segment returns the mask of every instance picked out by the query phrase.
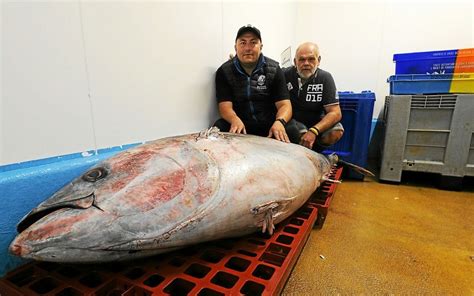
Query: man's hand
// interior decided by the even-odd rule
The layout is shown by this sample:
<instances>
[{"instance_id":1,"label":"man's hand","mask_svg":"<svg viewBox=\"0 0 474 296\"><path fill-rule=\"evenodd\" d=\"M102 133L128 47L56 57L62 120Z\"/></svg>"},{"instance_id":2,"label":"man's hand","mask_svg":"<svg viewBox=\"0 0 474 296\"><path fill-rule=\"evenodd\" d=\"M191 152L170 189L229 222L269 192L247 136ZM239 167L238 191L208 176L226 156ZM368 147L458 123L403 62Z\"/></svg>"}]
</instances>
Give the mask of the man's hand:
<instances>
[{"instance_id":1,"label":"man's hand","mask_svg":"<svg viewBox=\"0 0 474 296\"><path fill-rule=\"evenodd\" d=\"M291 103L289 99L284 99L279 101L275 102L276 109L277 109L276 120L273 124L269 131L268 137L273 137L278 140L289 143L290 141L285 129L284 123L281 122L280 119L284 122L288 122L291 118L292 114L292 110Z\"/></svg>"},{"instance_id":2,"label":"man's hand","mask_svg":"<svg viewBox=\"0 0 474 296\"><path fill-rule=\"evenodd\" d=\"M313 133L309 131L308 131L301 137L300 141L300 145L302 145L310 149L312 149L313 146L316 140L316 135Z\"/></svg>"},{"instance_id":3,"label":"man's hand","mask_svg":"<svg viewBox=\"0 0 474 296\"><path fill-rule=\"evenodd\" d=\"M270 129L268 137L273 137L278 140L281 141L289 143L290 142L287 134L283 125L280 121L275 121Z\"/></svg>"},{"instance_id":4,"label":"man's hand","mask_svg":"<svg viewBox=\"0 0 474 296\"><path fill-rule=\"evenodd\" d=\"M235 116L230 123L231 125L229 132L232 133L239 133L246 134L245 126L244 124L239 117Z\"/></svg>"},{"instance_id":5,"label":"man's hand","mask_svg":"<svg viewBox=\"0 0 474 296\"><path fill-rule=\"evenodd\" d=\"M233 108L233 103L230 101L223 101L218 104L219 114L220 112L221 117L225 120L231 125L229 131L231 133L241 133L246 134L245 126L241 119L239 118Z\"/></svg>"}]
</instances>

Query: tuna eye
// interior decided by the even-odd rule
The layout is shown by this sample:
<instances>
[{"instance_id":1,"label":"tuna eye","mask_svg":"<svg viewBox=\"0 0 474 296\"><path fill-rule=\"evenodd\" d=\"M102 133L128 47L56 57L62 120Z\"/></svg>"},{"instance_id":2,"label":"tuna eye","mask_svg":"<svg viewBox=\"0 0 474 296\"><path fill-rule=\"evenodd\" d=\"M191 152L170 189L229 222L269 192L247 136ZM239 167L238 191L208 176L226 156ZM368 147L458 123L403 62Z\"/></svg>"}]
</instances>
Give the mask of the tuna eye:
<instances>
[{"instance_id":1,"label":"tuna eye","mask_svg":"<svg viewBox=\"0 0 474 296\"><path fill-rule=\"evenodd\" d=\"M107 171L103 168L99 167L100 168L95 168L85 173L82 177L82 179L88 182L94 182L105 177L107 175Z\"/></svg>"}]
</instances>

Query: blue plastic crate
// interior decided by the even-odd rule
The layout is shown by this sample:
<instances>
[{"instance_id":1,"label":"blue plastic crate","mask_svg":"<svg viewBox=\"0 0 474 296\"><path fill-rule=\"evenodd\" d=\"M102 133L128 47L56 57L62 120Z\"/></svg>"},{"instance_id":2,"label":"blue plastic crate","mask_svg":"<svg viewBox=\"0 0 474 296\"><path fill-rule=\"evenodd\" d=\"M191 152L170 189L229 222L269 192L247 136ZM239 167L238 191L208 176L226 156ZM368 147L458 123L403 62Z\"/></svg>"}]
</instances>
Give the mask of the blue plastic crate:
<instances>
[{"instance_id":1,"label":"blue plastic crate","mask_svg":"<svg viewBox=\"0 0 474 296\"><path fill-rule=\"evenodd\" d=\"M446 74L418 75L394 75L389 77L388 81L390 84L390 94L404 95L405 94L437 94L460 93L474 93L474 74L470 73L461 73L459 74Z\"/></svg>"},{"instance_id":2,"label":"blue plastic crate","mask_svg":"<svg viewBox=\"0 0 474 296\"><path fill-rule=\"evenodd\" d=\"M410 53L394 54L393 60L396 64L395 75L406 74L438 74L465 73L474 72L474 48L467 48L465 49L441 50L437 51L417 52Z\"/></svg>"},{"instance_id":3,"label":"blue plastic crate","mask_svg":"<svg viewBox=\"0 0 474 296\"><path fill-rule=\"evenodd\" d=\"M335 153L344 160L358 165L363 167L367 167L367 160L368 150L372 120L373 110L375 99L375 93L368 91L364 91L360 93L348 92L339 92L339 97L342 114L342 124L345 130L343 137L336 143L323 152L325 154ZM363 175L351 170L347 176L356 179L364 179Z\"/></svg>"}]
</instances>

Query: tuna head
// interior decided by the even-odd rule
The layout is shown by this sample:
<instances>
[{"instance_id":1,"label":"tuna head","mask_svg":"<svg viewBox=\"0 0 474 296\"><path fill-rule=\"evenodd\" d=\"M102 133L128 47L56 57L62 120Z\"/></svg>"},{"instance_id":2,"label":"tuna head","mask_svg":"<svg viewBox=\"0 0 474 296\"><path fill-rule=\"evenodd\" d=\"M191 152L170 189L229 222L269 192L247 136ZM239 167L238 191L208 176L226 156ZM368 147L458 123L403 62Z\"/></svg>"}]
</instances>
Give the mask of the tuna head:
<instances>
[{"instance_id":1,"label":"tuna head","mask_svg":"<svg viewBox=\"0 0 474 296\"><path fill-rule=\"evenodd\" d=\"M182 224L212 196L218 179L218 171L212 160L205 154L178 138L170 139L145 144L121 153L93 167L49 198L35 208L20 221L17 227L19 233L10 246L11 253L21 257L39 260L67 262L87 262L106 261L147 255L164 252L179 247L166 241L167 233ZM147 241L145 247L140 244ZM159 241L165 241L161 246ZM150 245L150 241L157 242Z\"/></svg>"}]
</instances>

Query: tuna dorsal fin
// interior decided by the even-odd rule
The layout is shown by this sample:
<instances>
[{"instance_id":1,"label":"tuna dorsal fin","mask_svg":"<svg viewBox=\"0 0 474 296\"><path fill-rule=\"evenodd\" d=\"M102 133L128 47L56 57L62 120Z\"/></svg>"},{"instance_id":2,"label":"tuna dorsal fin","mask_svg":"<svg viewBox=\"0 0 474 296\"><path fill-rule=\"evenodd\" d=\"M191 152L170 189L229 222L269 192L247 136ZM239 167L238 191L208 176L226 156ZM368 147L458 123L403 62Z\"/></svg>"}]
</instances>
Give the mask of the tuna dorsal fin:
<instances>
[{"instance_id":1,"label":"tuna dorsal fin","mask_svg":"<svg viewBox=\"0 0 474 296\"><path fill-rule=\"evenodd\" d=\"M214 138L218 138L220 134L220 129L214 126L207 129L201 131L196 139L196 140L203 139Z\"/></svg>"}]
</instances>

